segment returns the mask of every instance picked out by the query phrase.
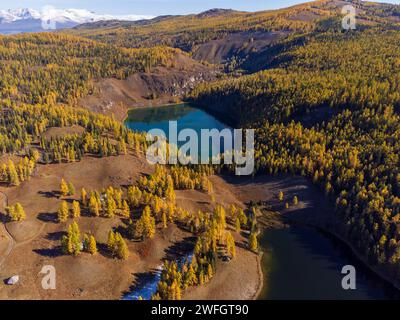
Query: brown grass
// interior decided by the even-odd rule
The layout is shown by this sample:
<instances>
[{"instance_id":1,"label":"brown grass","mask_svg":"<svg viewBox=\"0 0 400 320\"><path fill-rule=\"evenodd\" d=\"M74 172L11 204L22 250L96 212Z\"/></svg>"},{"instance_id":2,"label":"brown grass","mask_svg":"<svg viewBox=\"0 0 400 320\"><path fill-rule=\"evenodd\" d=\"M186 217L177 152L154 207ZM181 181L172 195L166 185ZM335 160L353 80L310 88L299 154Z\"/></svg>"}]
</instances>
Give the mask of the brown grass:
<instances>
[{"instance_id":1,"label":"brown grass","mask_svg":"<svg viewBox=\"0 0 400 320\"><path fill-rule=\"evenodd\" d=\"M61 177L74 184L78 194L66 200L78 199L81 187L98 190L110 186L118 187L135 183L141 174L150 174L154 169L144 159L135 155L125 155L106 158L84 157L81 162L44 165L39 165L35 174L30 180L12 188L0 187L0 191L7 195L10 205L18 201L24 206L28 219L19 223L15 222L5 224L6 229L0 228L0 279L4 280L13 275L20 275L20 281L16 286L10 286L0 283L0 299L119 299L134 283L137 275L149 272L161 264L164 258L173 259L176 250L192 235L173 225L162 231L159 226L155 239L139 242L128 241L130 256L126 261L113 260L100 245L100 252L95 256L84 253L77 257L63 255L59 249L60 239L72 220L61 224L56 222L56 213L61 201L56 192L59 188ZM259 264L258 257L244 247L245 238L237 234L238 257L229 263L219 262L216 276L207 286L190 289L183 297L192 299L210 298L249 299L255 294L260 283L260 276L257 270ZM118 217L111 219L83 216L77 220L82 232L89 232L94 234L99 243L105 243L110 229L125 226ZM212 210L213 206L210 196L201 191L177 191L177 204L191 211L204 210ZM213 178L215 182L215 194L218 201L226 206L232 203L243 206L221 178ZM54 265L57 273L57 290L45 290L40 286L43 275L39 273L44 265ZM4 214L4 201L2 201L0 212ZM11 243L8 234L14 239L15 243ZM9 247L13 248L7 256L6 253ZM243 288L242 283L244 278L247 285Z\"/></svg>"}]
</instances>

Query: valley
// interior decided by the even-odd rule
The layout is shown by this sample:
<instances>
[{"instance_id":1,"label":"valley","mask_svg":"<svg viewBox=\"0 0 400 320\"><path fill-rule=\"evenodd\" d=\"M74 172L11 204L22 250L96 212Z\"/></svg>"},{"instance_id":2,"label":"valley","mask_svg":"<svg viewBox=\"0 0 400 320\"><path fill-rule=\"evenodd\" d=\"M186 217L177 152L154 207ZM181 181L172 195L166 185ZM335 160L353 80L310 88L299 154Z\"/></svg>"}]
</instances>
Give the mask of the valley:
<instances>
[{"instance_id":1,"label":"valley","mask_svg":"<svg viewBox=\"0 0 400 320\"><path fill-rule=\"evenodd\" d=\"M63 30L0 36L0 300L44 299L53 300L141 300L360 299L398 299L400 275L400 145L397 138L400 134L400 55L399 10L397 5L357 1L320 0L280 9L255 12L213 9L197 14L163 16L138 21L94 20ZM169 121L178 121L178 128L195 130L234 128L255 129L254 172L248 177L234 176L233 165L151 165L145 156L151 144L146 138L146 131L155 128L166 130ZM357 270L357 290L342 290L343 265L354 265ZM46 265L53 265L57 273L57 289L43 290L41 270ZM342 26L342 7L350 4L356 9L357 29L344 30ZM17 283L9 282L16 275Z\"/></svg>"},{"instance_id":2,"label":"valley","mask_svg":"<svg viewBox=\"0 0 400 320\"><path fill-rule=\"evenodd\" d=\"M262 287L258 288L256 295L240 295L240 299L256 298L263 299L397 299L399 291L383 278L380 270L370 270L366 262L359 258L355 250L335 233L337 221L335 221L334 204L326 199L319 190L305 179L299 176L282 175L274 176L260 176L253 178L238 177L223 174L211 178L212 184L220 190L225 190L224 194L217 195L219 199L228 194L244 205L255 203L261 209L257 220L261 229L260 238L260 245L264 247L258 272L263 272L264 278ZM133 110L125 122L128 127L134 130L145 131L158 127L168 132L168 120L178 120L178 128L190 128L196 130L211 128L220 128L225 125L218 123L203 111L189 108L185 111L178 112L187 105L163 106L156 109L152 108ZM246 288L237 289L233 279L245 277L242 273L245 268L231 262L229 267L236 273L222 272L216 275L212 283L201 288L190 289L184 298L191 299L216 300L225 299L234 300L239 297L239 292L246 292ZM354 292L341 290L341 279L340 272L343 265L357 265L358 275L358 290ZM285 199L278 201L278 192L283 192ZM299 203L292 206L292 201L295 196L299 198ZM285 209L285 201L290 202L290 207ZM251 271L249 260L245 266ZM299 272L305 272L299 277Z\"/></svg>"}]
</instances>

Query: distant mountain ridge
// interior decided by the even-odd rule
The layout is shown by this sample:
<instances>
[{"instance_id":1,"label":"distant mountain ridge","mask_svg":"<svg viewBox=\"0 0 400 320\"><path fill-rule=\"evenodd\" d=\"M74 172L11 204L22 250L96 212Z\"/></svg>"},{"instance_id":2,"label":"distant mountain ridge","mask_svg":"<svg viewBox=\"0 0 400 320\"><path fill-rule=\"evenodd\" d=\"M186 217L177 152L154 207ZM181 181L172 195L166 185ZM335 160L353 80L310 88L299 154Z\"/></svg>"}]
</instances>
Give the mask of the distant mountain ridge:
<instances>
[{"instance_id":1,"label":"distant mountain ridge","mask_svg":"<svg viewBox=\"0 0 400 320\"><path fill-rule=\"evenodd\" d=\"M0 33L5 34L12 34L26 32L30 32L47 31L46 24L51 24L52 28L60 29L73 27L80 24L97 22L98 21L107 21L111 20L116 21L133 21L152 18L152 16L140 15L117 15L97 14L97 13L82 9L58 9L51 7L45 7L42 11L26 8L4 10L0 10ZM43 27L43 21L45 22Z\"/></svg>"},{"instance_id":2,"label":"distant mountain ridge","mask_svg":"<svg viewBox=\"0 0 400 320\"><path fill-rule=\"evenodd\" d=\"M153 19L130 22L109 21L103 22L85 23L64 32L123 47L133 48L158 46L163 45L178 48L190 53L194 59L214 64L224 64L228 68L235 69L240 65L252 71L268 63L269 55L264 54L268 47L287 36L317 31L322 32L329 30L342 31L343 8L351 4L356 11L356 21L358 29L381 27L400 30L400 5L355 0L319 0L304 3L281 9L252 12L247 12L224 9L211 9L198 14L194 14L157 17ZM257 66L248 63L244 65L246 60L253 61L258 61Z\"/></svg>"}]
</instances>

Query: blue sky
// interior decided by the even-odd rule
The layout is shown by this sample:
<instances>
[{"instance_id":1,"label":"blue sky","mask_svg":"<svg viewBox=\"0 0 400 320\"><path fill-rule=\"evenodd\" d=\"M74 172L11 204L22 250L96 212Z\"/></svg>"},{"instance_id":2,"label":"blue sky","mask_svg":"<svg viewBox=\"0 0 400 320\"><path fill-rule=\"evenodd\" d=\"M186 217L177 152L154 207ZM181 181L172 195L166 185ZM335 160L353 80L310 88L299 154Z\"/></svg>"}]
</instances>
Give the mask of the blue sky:
<instances>
[{"instance_id":1,"label":"blue sky","mask_svg":"<svg viewBox=\"0 0 400 320\"><path fill-rule=\"evenodd\" d=\"M57 8L64 9L68 8L87 9L98 13L121 14L141 14L150 15L179 14L196 13L213 8L230 8L238 10L253 11L281 8L303 2L296 0L2 0L0 4L0 9L19 8L31 8L40 10L44 5L51 5ZM382 2L387 2L399 4L400 0L387 0Z\"/></svg>"}]
</instances>

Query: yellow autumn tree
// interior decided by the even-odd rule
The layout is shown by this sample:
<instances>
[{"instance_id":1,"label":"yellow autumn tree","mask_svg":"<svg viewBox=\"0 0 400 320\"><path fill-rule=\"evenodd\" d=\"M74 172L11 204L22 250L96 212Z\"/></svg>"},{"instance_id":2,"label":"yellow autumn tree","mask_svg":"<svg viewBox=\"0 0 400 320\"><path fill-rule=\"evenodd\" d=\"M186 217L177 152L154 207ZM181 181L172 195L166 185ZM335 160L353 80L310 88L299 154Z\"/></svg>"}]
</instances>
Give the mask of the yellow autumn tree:
<instances>
[{"instance_id":1,"label":"yellow autumn tree","mask_svg":"<svg viewBox=\"0 0 400 320\"><path fill-rule=\"evenodd\" d=\"M67 220L69 216L69 207L67 202L66 201L62 201L60 205L60 207L58 211L58 220L59 222L63 222L67 221Z\"/></svg>"},{"instance_id":2,"label":"yellow autumn tree","mask_svg":"<svg viewBox=\"0 0 400 320\"><path fill-rule=\"evenodd\" d=\"M69 190L68 185L64 179L62 177L60 185L60 194L65 197L66 196L68 195Z\"/></svg>"},{"instance_id":3,"label":"yellow autumn tree","mask_svg":"<svg viewBox=\"0 0 400 320\"><path fill-rule=\"evenodd\" d=\"M73 218L77 218L80 217L81 213L80 207L80 203L78 201L74 200L72 206L72 214Z\"/></svg>"}]
</instances>

